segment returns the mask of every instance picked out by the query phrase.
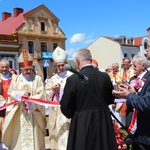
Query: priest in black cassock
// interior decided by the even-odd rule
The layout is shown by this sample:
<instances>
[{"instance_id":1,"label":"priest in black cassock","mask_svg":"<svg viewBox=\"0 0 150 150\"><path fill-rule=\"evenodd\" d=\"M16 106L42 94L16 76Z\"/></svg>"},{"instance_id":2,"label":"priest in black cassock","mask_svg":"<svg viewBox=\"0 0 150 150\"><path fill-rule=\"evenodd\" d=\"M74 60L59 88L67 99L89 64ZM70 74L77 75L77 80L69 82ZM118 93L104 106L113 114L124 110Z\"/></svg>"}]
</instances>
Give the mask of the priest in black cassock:
<instances>
[{"instance_id":1,"label":"priest in black cassock","mask_svg":"<svg viewBox=\"0 0 150 150\"><path fill-rule=\"evenodd\" d=\"M87 49L81 49L76 52L76 64L78 68L80 73L88 77L90 80L83 80L85 85L82 85L80 77L76 74L71 75L67 80L62 98L60 102L62 112L67 118L71 118L71 122L68 139L67 150L117 150L117 146L113 126L111 116L108 110L108 104L113 104L114 100L114 96L112 94L113 87L109 77L106 73L101 72L95 69L94 68L91 63L92 57L90 51ZM93 94L90 93L88 89L94 93L98 99L94 98ZM98 102L104 101L104 107Z\"/></svg>"}]
</instances>

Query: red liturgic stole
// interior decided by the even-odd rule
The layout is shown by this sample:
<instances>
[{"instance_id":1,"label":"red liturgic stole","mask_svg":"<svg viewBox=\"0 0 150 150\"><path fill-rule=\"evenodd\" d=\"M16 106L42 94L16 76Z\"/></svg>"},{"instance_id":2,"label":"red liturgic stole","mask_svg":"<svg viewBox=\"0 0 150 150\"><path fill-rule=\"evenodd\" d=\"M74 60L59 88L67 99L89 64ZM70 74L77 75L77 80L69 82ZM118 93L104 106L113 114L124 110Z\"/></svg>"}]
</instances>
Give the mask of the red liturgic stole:
<instances>
[{"instance_id":1,"label":"red liturgic stole","mask_svg":"<svg viewBox=\"0 0 150 150\"><path fill-rule=\"evenodd\" d=\"M11 79L7 80L1 80L2 88L2 96L5 98L6 102L8 98L8 94L7 94L11 81Z\"/></svg>"}]
</instances>

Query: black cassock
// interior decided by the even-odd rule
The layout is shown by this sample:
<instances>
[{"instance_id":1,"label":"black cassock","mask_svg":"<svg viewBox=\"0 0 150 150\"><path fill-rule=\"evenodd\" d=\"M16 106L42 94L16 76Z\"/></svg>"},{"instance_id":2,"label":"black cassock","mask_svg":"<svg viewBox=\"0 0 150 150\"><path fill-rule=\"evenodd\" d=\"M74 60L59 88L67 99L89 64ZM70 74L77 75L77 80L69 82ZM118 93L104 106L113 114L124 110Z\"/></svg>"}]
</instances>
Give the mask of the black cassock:
<instances>
[{"instance_id":1,"label":"black cassock","mask_svg":"<svg viewBox=\"0 0 150 150\"><path fill-rule=\"evenodd\" d=\"M91 66L86 66L81 69L80 72L81 73L87 76L90 80L88 81L84 81L84 82L87 87L86 89L81 82L76 74L74 74L68 78L66 84L62 98L60 103L62 112L67 118L71 118L71 122L68 140L67 149L68 150L117 150L117 146L111 117L110 113L103 108L94 98L90 92L88 92L87 88L88 88L94 92L97 97L99 97L99 101L101 101L101 97L106 103L105 107L108 107L108 105L113 103L114 101L114 97L112 94L113 87L109 77L106 73L103 73L95 69Z\"/></svg>"}]
</instances>

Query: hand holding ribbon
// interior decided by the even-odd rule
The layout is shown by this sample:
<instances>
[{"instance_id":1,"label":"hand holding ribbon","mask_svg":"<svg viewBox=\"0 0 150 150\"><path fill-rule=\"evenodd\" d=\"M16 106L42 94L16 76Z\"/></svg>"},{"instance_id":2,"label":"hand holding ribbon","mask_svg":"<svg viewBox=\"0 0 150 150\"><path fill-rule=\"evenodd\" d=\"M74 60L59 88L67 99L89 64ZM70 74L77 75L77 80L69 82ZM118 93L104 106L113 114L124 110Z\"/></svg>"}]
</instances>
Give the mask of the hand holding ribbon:
<instances>
[{"instance_id":1,"label":"hand holding ribbon","mask_svg":"<svg viewBox=\"0 0 150 150\"><path fill-rule=\"evenodd\" d=\"M28 114L33 112L36 108L35 104L31 103L33 102L25 101L25 103L26 109Z\"/></svg>"}]
</instances>

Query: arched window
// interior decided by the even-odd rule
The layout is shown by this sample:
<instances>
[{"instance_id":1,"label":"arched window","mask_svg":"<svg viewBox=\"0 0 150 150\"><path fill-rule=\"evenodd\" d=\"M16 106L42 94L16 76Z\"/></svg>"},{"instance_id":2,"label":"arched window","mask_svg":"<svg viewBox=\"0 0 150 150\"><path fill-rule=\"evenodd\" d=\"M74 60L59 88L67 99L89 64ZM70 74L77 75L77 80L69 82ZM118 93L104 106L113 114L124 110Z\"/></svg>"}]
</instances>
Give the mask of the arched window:
<instances>
[{"instance_id":1,"label":"arched window","mask_svg":"<svg viewBox=\"0 0 150 150\"><path fill-rule=\"evenodd\" d=\"M131 54L132 60L133 58L135 55L136 54Z\"/></svg>"},{"instance_id":2,"label":"arched window","mask_svg":"<svg viewBox=\"0 0 150 150\"><path fill-rule=\"evenodd\" d=\"M126 44L126 37L124 37L124 44Z\"/></svg>"},{"instance_id":3,"label":"arched window","mask_svg":"<svg viewBox=\"0 0 150 150\"><path fill-rule=\"evenodd\" d=\"M146 42L144 42L144 49L146 50L148 47L148 43Z\"/></svg>"},{"instance_id":4,"label":"arched window","mask_svg":"<svg viewBox=\"0 0 150 150\"><path fill-rule=\"evenodd\" d=\"M131 45L133 45L133 38L131 38Z\"/></svg>"}]
</instances>

